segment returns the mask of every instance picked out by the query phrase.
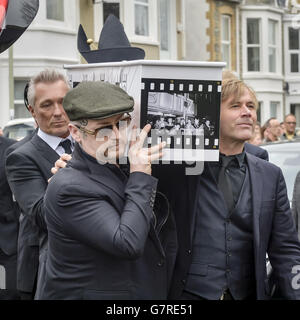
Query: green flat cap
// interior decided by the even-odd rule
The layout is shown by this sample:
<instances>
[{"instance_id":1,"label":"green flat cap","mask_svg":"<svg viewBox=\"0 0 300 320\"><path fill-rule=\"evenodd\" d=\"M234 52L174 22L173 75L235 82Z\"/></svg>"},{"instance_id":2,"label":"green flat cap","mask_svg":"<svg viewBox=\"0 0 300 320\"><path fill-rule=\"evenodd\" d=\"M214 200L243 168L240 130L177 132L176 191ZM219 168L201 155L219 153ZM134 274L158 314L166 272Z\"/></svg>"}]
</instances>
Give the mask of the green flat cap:
<instances>
[{"instance_id":1,"label":"green flat cap","mask_svg":"<svg viewBox=\"0 0 300 320\"><path fill-rule=\"evenodd\" d=\"M101 81L93 82L88 82L86 81L79 84L73 89L70 90L63 99L63 106L70 120L73 121L84 119L102 119L116 115L133 111L134 101L132 97L128 95L125 91L116 85Z\"/></svg>"}]
</instances>

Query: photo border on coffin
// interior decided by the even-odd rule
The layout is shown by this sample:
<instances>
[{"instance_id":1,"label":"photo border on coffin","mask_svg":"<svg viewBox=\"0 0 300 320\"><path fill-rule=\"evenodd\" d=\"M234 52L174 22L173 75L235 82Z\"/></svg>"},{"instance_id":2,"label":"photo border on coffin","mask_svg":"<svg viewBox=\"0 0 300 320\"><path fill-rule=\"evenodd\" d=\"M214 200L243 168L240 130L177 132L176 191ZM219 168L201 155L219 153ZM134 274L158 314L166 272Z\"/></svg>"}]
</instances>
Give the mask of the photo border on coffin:
<instances>
[{"instance_id":1,"label":"photo border on coffin","mask_svg":"<svg viewBox=\"0 0 300 320\"><path fill-rule=\"evenodd\" d=\"M149 115L153 115L153 108L149 108L149 93L164 93L174 95L180 95L188 97L192 97L193 102L196 109L192 119L197 117L206 118L212 122L214 126L213 133L206 131L204 136L189 135L185 135L181 142L181 148L175 148L171 146L168 150L168 146L164 149L164 153L171 153L156 163L161 164L181 164L186 166L195 165L195 162L212 161L208 155L212 152L218 151L219 147L219 125L220 111L221 89L221 81L192 80L172 79L142 78L141 97L140 124L141 128L151 121ZM156 130L152 129L148 137L148 145L145 142L145 147L156 144L157 140ZM161 110L161 114L179 118L179 114L174 112L172 108ZM179 154L178 161L170 160L170 158L175 159L174 152ZM166 141L168 135L162 136L162 141ZM203 142L198 143L198 148L195 142L200 139ZM191 144L185 143L186 139L191 140ZM184 154L180 155L181 150ZM202 160L198 161L199 157Z\"/></svg>"}]
</instances>

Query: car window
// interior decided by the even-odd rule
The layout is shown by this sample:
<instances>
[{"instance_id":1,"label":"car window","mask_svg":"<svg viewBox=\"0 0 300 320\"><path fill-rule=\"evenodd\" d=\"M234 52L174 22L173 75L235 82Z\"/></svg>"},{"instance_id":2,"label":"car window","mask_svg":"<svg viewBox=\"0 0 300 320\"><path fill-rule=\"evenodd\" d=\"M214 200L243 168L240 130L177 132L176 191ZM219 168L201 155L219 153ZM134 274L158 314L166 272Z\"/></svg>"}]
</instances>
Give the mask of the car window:
<instances>
[{"instance_id":1,"label":"car window","mask_svg":"<svg viewBox=\"0 0 300 320\"><path fill-rule=\"evenodd\" d=\"M9 138L11 139L20 140L26 136L27 135L33 133L34 129L35 131L34 127L28 125L22 124L18 124L20 125L16 125L5 127L3 131L4 136Z\"/></svg>"}]
</instances>

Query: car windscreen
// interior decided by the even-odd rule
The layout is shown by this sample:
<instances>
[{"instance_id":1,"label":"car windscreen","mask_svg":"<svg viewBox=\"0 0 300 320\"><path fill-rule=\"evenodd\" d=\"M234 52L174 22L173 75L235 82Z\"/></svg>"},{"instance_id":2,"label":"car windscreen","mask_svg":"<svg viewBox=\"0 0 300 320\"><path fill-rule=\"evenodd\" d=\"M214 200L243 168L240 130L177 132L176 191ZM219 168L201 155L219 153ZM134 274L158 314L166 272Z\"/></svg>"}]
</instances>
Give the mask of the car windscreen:
<instances>
[{"instance_id":1,"label":"car windscreen","mask_svg":"<svg viewBox=\"0 0 300 320\"><path fill-rule=\"evenodd\" d=\"M24 124L18 124L20 125L16 125L5 127L3 130L3 135L11 139L20 140L26 136L27 135L33 133L33 132L35 129L31 126Z\"/></svg>"}]
</instances>

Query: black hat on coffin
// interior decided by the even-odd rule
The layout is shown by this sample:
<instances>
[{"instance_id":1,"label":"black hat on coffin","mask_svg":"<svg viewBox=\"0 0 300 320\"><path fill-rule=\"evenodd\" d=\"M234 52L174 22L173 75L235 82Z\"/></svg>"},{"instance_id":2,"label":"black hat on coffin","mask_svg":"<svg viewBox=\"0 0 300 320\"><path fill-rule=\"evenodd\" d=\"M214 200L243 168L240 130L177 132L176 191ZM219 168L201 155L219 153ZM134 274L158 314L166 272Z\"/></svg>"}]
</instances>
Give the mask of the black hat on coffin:
<instances>
[{"instance_id":1,"label":"black hat on coffin","mask_svg":"<svg viewBox=\"0 0 300 320\"><path fill-rule=\"evenodd\" d=\"M77 42L78 50L88 63L92 63L115 62L126 60L133 60L144 59L145 53L143 49L135 47L131 47L128 39L125 33L124 28L118 18L111 14L108 17L105 22L101 32L98 44L98 50L91 50L87 42L87 37L82 26L79 26Z\"/></svg>"},{"instance_id":2,"label":"black hat on coffin","mask_svg":"<svg viewBox=\"0 0 300 320\"><path fill-rule=\"evenodd\" d=\"M0 13L0 53L4 52L7 49L23 34L33 20L36 15L38 11L39 5L39 0L9 0L3 2L5 6L4 7L4 13L2 10Z\"/></svg>"}]
</instances>

